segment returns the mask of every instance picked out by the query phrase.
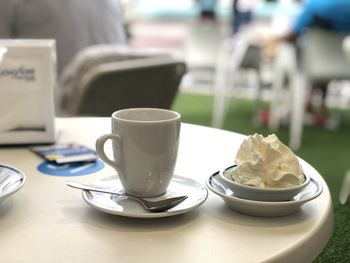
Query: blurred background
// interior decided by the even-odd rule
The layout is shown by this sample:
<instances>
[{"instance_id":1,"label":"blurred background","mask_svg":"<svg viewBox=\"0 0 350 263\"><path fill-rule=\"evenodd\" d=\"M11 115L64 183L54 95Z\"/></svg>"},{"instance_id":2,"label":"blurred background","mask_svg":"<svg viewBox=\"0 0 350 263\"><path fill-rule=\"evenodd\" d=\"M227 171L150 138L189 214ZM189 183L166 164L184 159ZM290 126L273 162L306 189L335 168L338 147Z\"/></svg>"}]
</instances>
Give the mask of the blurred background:
<instances>
[{"instance_id":1,"label":"blurred background","mask_svg":"<svg viewBox=\"0 0 350 263\"><path fill-rule=\"evenodd\" d=\"M344 177L350 167L350 0L312 0L178 0L174 1L154 0L121 0L118 20L125 32L113 27L106 33L116 30L117 39L108 38L102 41L103 29L92 29L94 25L106 18L113 19L113 15L102 10L100 14L86 16L95 19L89 27L79 30L74 27L88 25L87 20L79 20L78 11L87 14L102 6L99 1L81 1L86 8L77 7L78 0L68 7L69 1L23 1L23 7L14 12L21 4L10 5L10 1L1 0L0 8L5 14L0 17L0 38L57 38L58 74L56 109L58 116L92 115L97 116L109 116L115 110L125 107L159 107L170 108L181 113L183 122L224 129L248 135L259 133L265 136L274 133L299 156L316 168L329 185L333 201L335 226L333 235L326 248L314 262L350 262L350 204L341 205L338 198ZM39 19L39 15L29 14L27 20L10 24L11 19L25 17L25 13L39 10L43 15L44 9L30 7L32 3L52 2L51 14L44 19L54 18L59 6L70 11L74 19L68 22L70 12L64 12L66 24L56 31L52 30L35 30L42 24L48 25L47 20L33 23L34 35L25 32L22 36L19 32L30 28L29 17ZM306 23L311 19L304 12L312 12L311 7L319 3L326 7L325 18L314 15L317 26L302 27L302 22L297 22L301 15ZM74 50L69 46L63 46L63 40L59 39L59 32L74 46L79 41L88 40L88 33L102 33L89 43L80 44L77 54L66 52ZM332 28L332 17L346 17L340 21L340 28ZM10 34L6 35L9 30L3 30L9 22L9 28L19 27ZM68 64L63 63L62 55L71 60ZM345 8L332 7L332 3L337 3ZM69 36L63 31L73 29ZM232 152L232 163L236 158Z\"/></svg>"},{"instance_id":2,"label":"blurred background","mask_svg":"<svg viewBox=\"0 0 350 263\"><path fill-rule=\"evenodd\" d=\"M169 49L173 55L185 61L188 68L182 80L172 108L181 113L184 122L217 127L249 135L256 133L267 135L274 132L286 144L291 146L290 112L292 107L290 94L279 94L284 107L275 109L281 113L278 129L274 123L269 123L271 104L276 98L276 91L274 84L279 73L277 67L283 67L276 62L278 54L271 58L268 49L264 45L271 36L281 36L287 32L307 1L257 1L251 8L252 18L245 30L249 32L247 47L260 46L260 53L254 53L254 48L250 51L254 61L249 65L238 69L232 66L225 81L219 80L230 65L235 63L231 56L237 46L237 37L233 36L232 30L233 17L232 0L219 0L215 2L214 16L203 15L200 1L183 0L173 1L150 0L138 1L124 1L130 45L136 47L160 47ZM350 258L350 210L349 205L339 205L338 197L344 176L350 167L350 88L348 80L350 67L341 65L348 72L346 76L339 78L336 72L327 85L328 92L325 101L328 113L327 120L322 121L311 118L305 113L300 146L294 147L296 154L314 166L326 180L329 186L333 200L335 216L335 227L333 236L323 253L317 258L315 262L348 262ZM220 100L220 92L225 94L224 118L219 123L214 123L215 108L215 100ZM256 71L260 79L258 88L251 84L249 74ZM316 92L312 97L313 107L320 107L322 96ZM317 49L322 40L315 40L311 49ZM339 43L340 56L346 57L346 52L341 49L343 43ZM284 84L284 93L290 92L288 84ZM328 63L318 61L320 67ZM307 69L299 67L301 74ZM331 49L322 51L333 54ZM222 84L230 87L221 88ZM305 101L309 98L305 93Z\"/></svg>"}]
</instances>

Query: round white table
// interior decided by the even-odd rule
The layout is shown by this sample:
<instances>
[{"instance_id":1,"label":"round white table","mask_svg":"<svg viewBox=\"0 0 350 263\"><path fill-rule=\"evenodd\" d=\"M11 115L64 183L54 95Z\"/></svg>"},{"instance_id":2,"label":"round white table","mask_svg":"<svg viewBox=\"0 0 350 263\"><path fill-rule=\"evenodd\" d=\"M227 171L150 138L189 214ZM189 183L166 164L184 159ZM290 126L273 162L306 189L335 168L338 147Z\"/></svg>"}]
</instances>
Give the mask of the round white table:
<instances>
[{"instance_id":1,"label":"round white table","mask_svg":"<svg viewBox=\"0 0 350 263\"><path fill-rule=\"evenodd\" d=\"M318 172L311 167L313 174L323 185L323 191L320 196L302 206L300 211L289 216L274 218L255 217L241 214L229 209L220 197L210 192L207 200L201 206L190 212L176 216L154 219L139 219L116 216L97 211L84 202L80 191L66 187L65 182L71 178L45 175L38 171L36 166L43 161L26 147L0 147L0 162L8 164L22 170L26 174L27 180L24 187L0 204L0 262L170 262L290 262L309 262L321 252L331 235L333 223L332 204L328 187ZM236 151L245 136L239 134L211 128L187 124L183 124L181 129L180 146L175 174L194 179L204 184L207 178L221 168L234 162ZM65 118L56 120L57 142L74 142L93 147L98 136L110 131L110 118ZM107 165L104 169L94 174L72 178L83 182L90 182L116 173Z\"/></svg>"}]
</instances>

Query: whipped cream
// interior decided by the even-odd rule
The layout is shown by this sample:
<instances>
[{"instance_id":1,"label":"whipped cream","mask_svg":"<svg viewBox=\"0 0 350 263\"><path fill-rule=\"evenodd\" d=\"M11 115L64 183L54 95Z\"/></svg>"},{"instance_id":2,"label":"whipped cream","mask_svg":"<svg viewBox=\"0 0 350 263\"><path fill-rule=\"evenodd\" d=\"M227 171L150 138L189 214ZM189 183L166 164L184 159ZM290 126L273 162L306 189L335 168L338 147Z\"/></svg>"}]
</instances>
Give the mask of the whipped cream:
<instances>
[{"instance_id":1,"label":"whipped cream","mask_svg":"<svg viewBox=\"0 0 350 263\"><path fill-rule=\"evenodd\" d=\"M228 172L234 181L242 184L252 186L264 188L286 188L298 185L305 181L303 170L297 158L293 152L277 138L278 137L274 134L264 137L258 134L254 134L243 141L237 153L235 163L236 161L237 167Z\"/></svg>"}]
</instances>

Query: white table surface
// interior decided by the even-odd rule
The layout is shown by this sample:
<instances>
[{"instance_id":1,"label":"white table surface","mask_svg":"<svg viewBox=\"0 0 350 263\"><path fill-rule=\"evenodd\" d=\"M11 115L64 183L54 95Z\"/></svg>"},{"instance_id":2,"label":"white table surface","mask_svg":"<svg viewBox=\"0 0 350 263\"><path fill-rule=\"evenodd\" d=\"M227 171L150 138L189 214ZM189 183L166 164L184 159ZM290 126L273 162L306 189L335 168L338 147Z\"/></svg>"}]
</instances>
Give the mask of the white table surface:
<instances>
[{"instance_id":1,"label":"white table surface","mask_svg":"<svg viewBox=\"0 0 350 263\"><path fill-rule=\"evenodd\" d=\"M292 215L278 218L263 218L244 215L229 209L220 197L209 191L208 199L202 206L186 214L166 218L152 219L135 219L106 214L95 210L86 204L81 197L81 191L72 189L65 185L65 181L72 178L44 175L37 170L37 165L43 161L26 148L0 147L0 162L14 166L24 171L27 177L27 181L22 189L0 204L0 262L170 262L292 262L309 262L321 252L330 237L333 224L332 204L328 187L317 171L310 167L314 174L323 184L323 193L316 199L304 205L300 211ZM236 133L183 123L181 130L180 147L176 170L176 174L194 179L203 183L213 173L223 167L233 163L237 149L244 137ZM110 132L110 122L108 118L73 118L56 120L56 127L59 132L58 142L75 142L94 147L97 136ZM93 181L114 174L113 169L106 166L103 170L91 175L77 177L73 179L85 182Z\"/></svg>"}]
</instances>

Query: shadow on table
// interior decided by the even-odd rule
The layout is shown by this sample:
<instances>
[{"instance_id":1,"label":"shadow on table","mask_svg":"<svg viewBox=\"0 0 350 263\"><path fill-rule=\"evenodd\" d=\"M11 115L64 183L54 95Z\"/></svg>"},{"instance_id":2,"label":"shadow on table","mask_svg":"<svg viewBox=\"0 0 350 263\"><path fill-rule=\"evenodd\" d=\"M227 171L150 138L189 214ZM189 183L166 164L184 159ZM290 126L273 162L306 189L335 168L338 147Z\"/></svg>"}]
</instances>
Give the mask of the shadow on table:
<instances>
[{"instance_id":1,"label":"shadow on table","mask_svg":"<svg viewBox=\"0 0 350 263\"><path fill-rule=\"evenodd\" d=\"M117 215L113 215L94 210L93 208L87 208L85 214L82 214L82 220L86 222L87 224L102 228L117 228L125 232L149 232L162 230L172 228L183 227L186 225L191 223L196 220L200 213L197 209L184 214L176 215L168 217L156 218L140 218L122 217Z\"/></svg>"},{"instance_id":2,"label":"shadow on table","mask_svg":"<svg viewBox=\"0 0 350 263\"><path fill-rule=\"evenodd\" d=\"M13 201L12 197L7 197L6 199L0 202L0 218L1 218L7 214L8 214L11 209L12 209L13 205Z\"/></svg>"},{"instance_id":3,"label":"shadow on table","mask_svg":"<svg viewBox=\"0 0 350 263\"><path fill-rule=\"evenodd\" d=\"M242 214L231 209L230 209L223 201L221 205L210 205L209 203L207 208L204 212L209 216L226 223L231 223L236 225L247 226L257 226L257 219L259 222L259 227L280 227L293 225L301 222L305 222L311 216L314 211L312 211L313 207L306 204L303 206L308 208L302 209L295 213L287 216L275 217L259 217Z\"/></svg>"}]
</instances>

